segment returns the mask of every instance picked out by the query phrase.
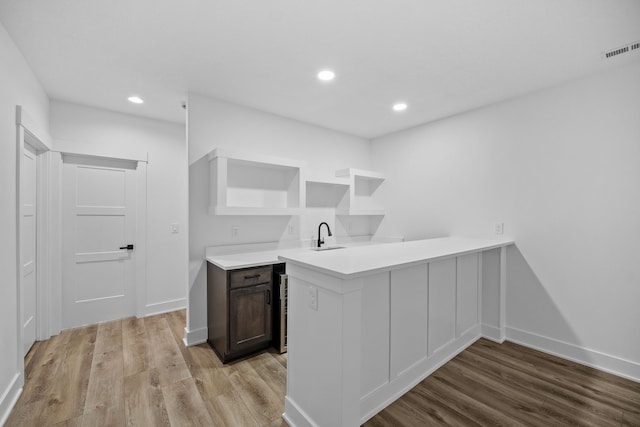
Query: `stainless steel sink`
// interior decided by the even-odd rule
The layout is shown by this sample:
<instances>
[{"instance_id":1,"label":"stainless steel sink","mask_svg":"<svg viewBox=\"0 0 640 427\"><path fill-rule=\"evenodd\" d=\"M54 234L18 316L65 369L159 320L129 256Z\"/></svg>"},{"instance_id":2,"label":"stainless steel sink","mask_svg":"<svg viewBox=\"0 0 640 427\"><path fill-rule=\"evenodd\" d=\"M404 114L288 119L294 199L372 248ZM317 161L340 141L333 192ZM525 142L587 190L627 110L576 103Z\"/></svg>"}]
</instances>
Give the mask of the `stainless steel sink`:
<instances>
[{"instance_id":1,"label":"stainless steel sink","mask_svg":"<svg viewBox=\"0 0 640 427\"><path fill-rule=\"evenodd\" d=\"M317 247L311 248L312 250L317 251L324 251L329 250L342 249L346 247L340 246L320 246L322 247Z\"/></svg>"}]
</instances>

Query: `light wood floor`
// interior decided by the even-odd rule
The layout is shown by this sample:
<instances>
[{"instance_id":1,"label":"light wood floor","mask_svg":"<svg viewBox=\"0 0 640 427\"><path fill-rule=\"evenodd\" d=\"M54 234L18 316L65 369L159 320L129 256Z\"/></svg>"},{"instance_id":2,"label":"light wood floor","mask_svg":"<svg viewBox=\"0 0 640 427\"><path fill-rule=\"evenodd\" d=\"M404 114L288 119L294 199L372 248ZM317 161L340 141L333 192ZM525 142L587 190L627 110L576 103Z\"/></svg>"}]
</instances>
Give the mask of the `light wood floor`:
<instances>
[{"instance_id":1,"label":"light wood floor","mask_svg":"<svg viewBox=\"0 0 640 427\"><path fill-rule=\"evenodd\" d=\"M286 379L286 356L270 351L223 366L207 344L185 348L182 339L185 323L184 310L140 319L132 318L66 331L46 341L36 343L25 360L25 389L5 426L255 426L282 427L286 425L282 420ZM578 425L599 426L640 425L640 384L626 380L509 343L498 345L481 339L364 425L368 427L405 426L483 426L487 425L526 426Z\"/></svg>"}]
</instances>

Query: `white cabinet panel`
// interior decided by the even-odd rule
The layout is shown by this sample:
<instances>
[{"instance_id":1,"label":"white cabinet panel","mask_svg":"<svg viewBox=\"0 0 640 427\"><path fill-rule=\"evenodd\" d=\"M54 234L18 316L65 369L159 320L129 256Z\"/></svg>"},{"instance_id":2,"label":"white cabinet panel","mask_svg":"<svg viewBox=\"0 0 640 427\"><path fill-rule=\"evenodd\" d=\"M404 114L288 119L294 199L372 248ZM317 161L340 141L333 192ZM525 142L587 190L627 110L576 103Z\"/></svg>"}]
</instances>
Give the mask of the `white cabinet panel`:
<instances>
[{"instance_id":1,"label":"white cabinet panel","mask_svg":"<svg viewBox=\"0 0 640 427\"><path fill-rule=\"evenodd\" d=\"M478 323L478 254L471 254L469 255L461 256L457 258L457 281L456 332L458 337L463 334Z\"/></svg>"},{"instance_id":2,"label":"white cabinet panel","mask_svg":"<svg viewBox=\"0 0 640 427\"><path fill-rule=\"evenodd\" d=\"M429 276L428 311L429 315L428 324L428 349L430 355L455 338L455 315L456 293L456 258L450 258L444 260L436 261L429 263Z\"/></svg>"},{"instance_id":3,"label":"white cabinet panel","mask_svg":"<svg viewBox=\"0 0 640 427\"><path fill-rule=\"evenodd\" d=\"M389 301L389 273L383 273L378 275L367 277L362 293L362 336L361 349L363 357L361 367L361 396L365 396L380 387L389 382L389 316L390 312Z\"/></svg>"},{"instance_id":4,"label":"white cabinet panel","mask_svg":"<svg viewBox=\"0 0 640 427\"><path fill-rule=\"evenodd\" d=\"M392 381L404 371L426 357L427 353L427 345L428 287L429 268L427 263L413 267L391 271L391 348L390 373Z\"/></svg>"},{"instance_id":5,"label":"white cabinet panel","mask_svg":"<svg viewBox=\"0 0 640 427\"><path fill-rule=\"evenodd\" d=\"M481 318L482 324L495 329L499 328L500 324L500 249L493 250L482 252L482 313Z\"/></svg>"}]
</instances>

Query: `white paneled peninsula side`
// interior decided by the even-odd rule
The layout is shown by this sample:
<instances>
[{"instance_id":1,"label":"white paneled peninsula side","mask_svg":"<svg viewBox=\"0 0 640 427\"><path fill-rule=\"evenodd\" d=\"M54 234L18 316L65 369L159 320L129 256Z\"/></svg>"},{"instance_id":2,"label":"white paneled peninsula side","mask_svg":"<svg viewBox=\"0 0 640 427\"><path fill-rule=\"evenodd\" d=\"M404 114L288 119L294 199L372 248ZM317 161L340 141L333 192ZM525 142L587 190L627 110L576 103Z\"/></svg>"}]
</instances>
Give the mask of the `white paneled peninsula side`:
<instances>
[{"instance_id":1,"label":"white paneled peninsula side","mask_svg":"<svg viewBox=\"0 0 640 427\"><path fill-rule=\"evenodd\" d=\"M284 418L291 426L359 426L483 335L498 341L504 340L504 310L506 275L506 248L512 241L448 237L443 238L340 249L321 252L305 251L280 256L281 261L286 262L289 281L288 332L289 336L287 386Z\"/></svg>"}]
</instances>

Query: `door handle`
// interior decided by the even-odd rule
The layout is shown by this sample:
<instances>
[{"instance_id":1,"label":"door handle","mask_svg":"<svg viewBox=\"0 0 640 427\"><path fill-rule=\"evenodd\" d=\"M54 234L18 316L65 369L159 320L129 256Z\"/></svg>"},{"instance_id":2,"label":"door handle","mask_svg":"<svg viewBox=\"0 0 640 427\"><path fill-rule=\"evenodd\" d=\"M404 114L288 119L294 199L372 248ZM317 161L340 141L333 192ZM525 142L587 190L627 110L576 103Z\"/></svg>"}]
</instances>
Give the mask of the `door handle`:
<instances>
[{"instance_id":1,"label":"door handle","mask_svg":"<svg viewBox=\"0 0 640 427\"><path fill-rule=\"evenodd\" d=\"M270 305L271 303L271 292L272 291L268 290L266 292L266 298L267 302L266 300L267 305Z\"/></svg>"},{"instance_id":2,"label":"door handle","mask_svg":"<svg viewBox=\"0 0 640 427\"><path fill-rule=\"evenodd\" d=\"M134 250L134 246L133 244L129 244L126 246L121 247L118 249Z\"/></svg>"}]
</instances>

